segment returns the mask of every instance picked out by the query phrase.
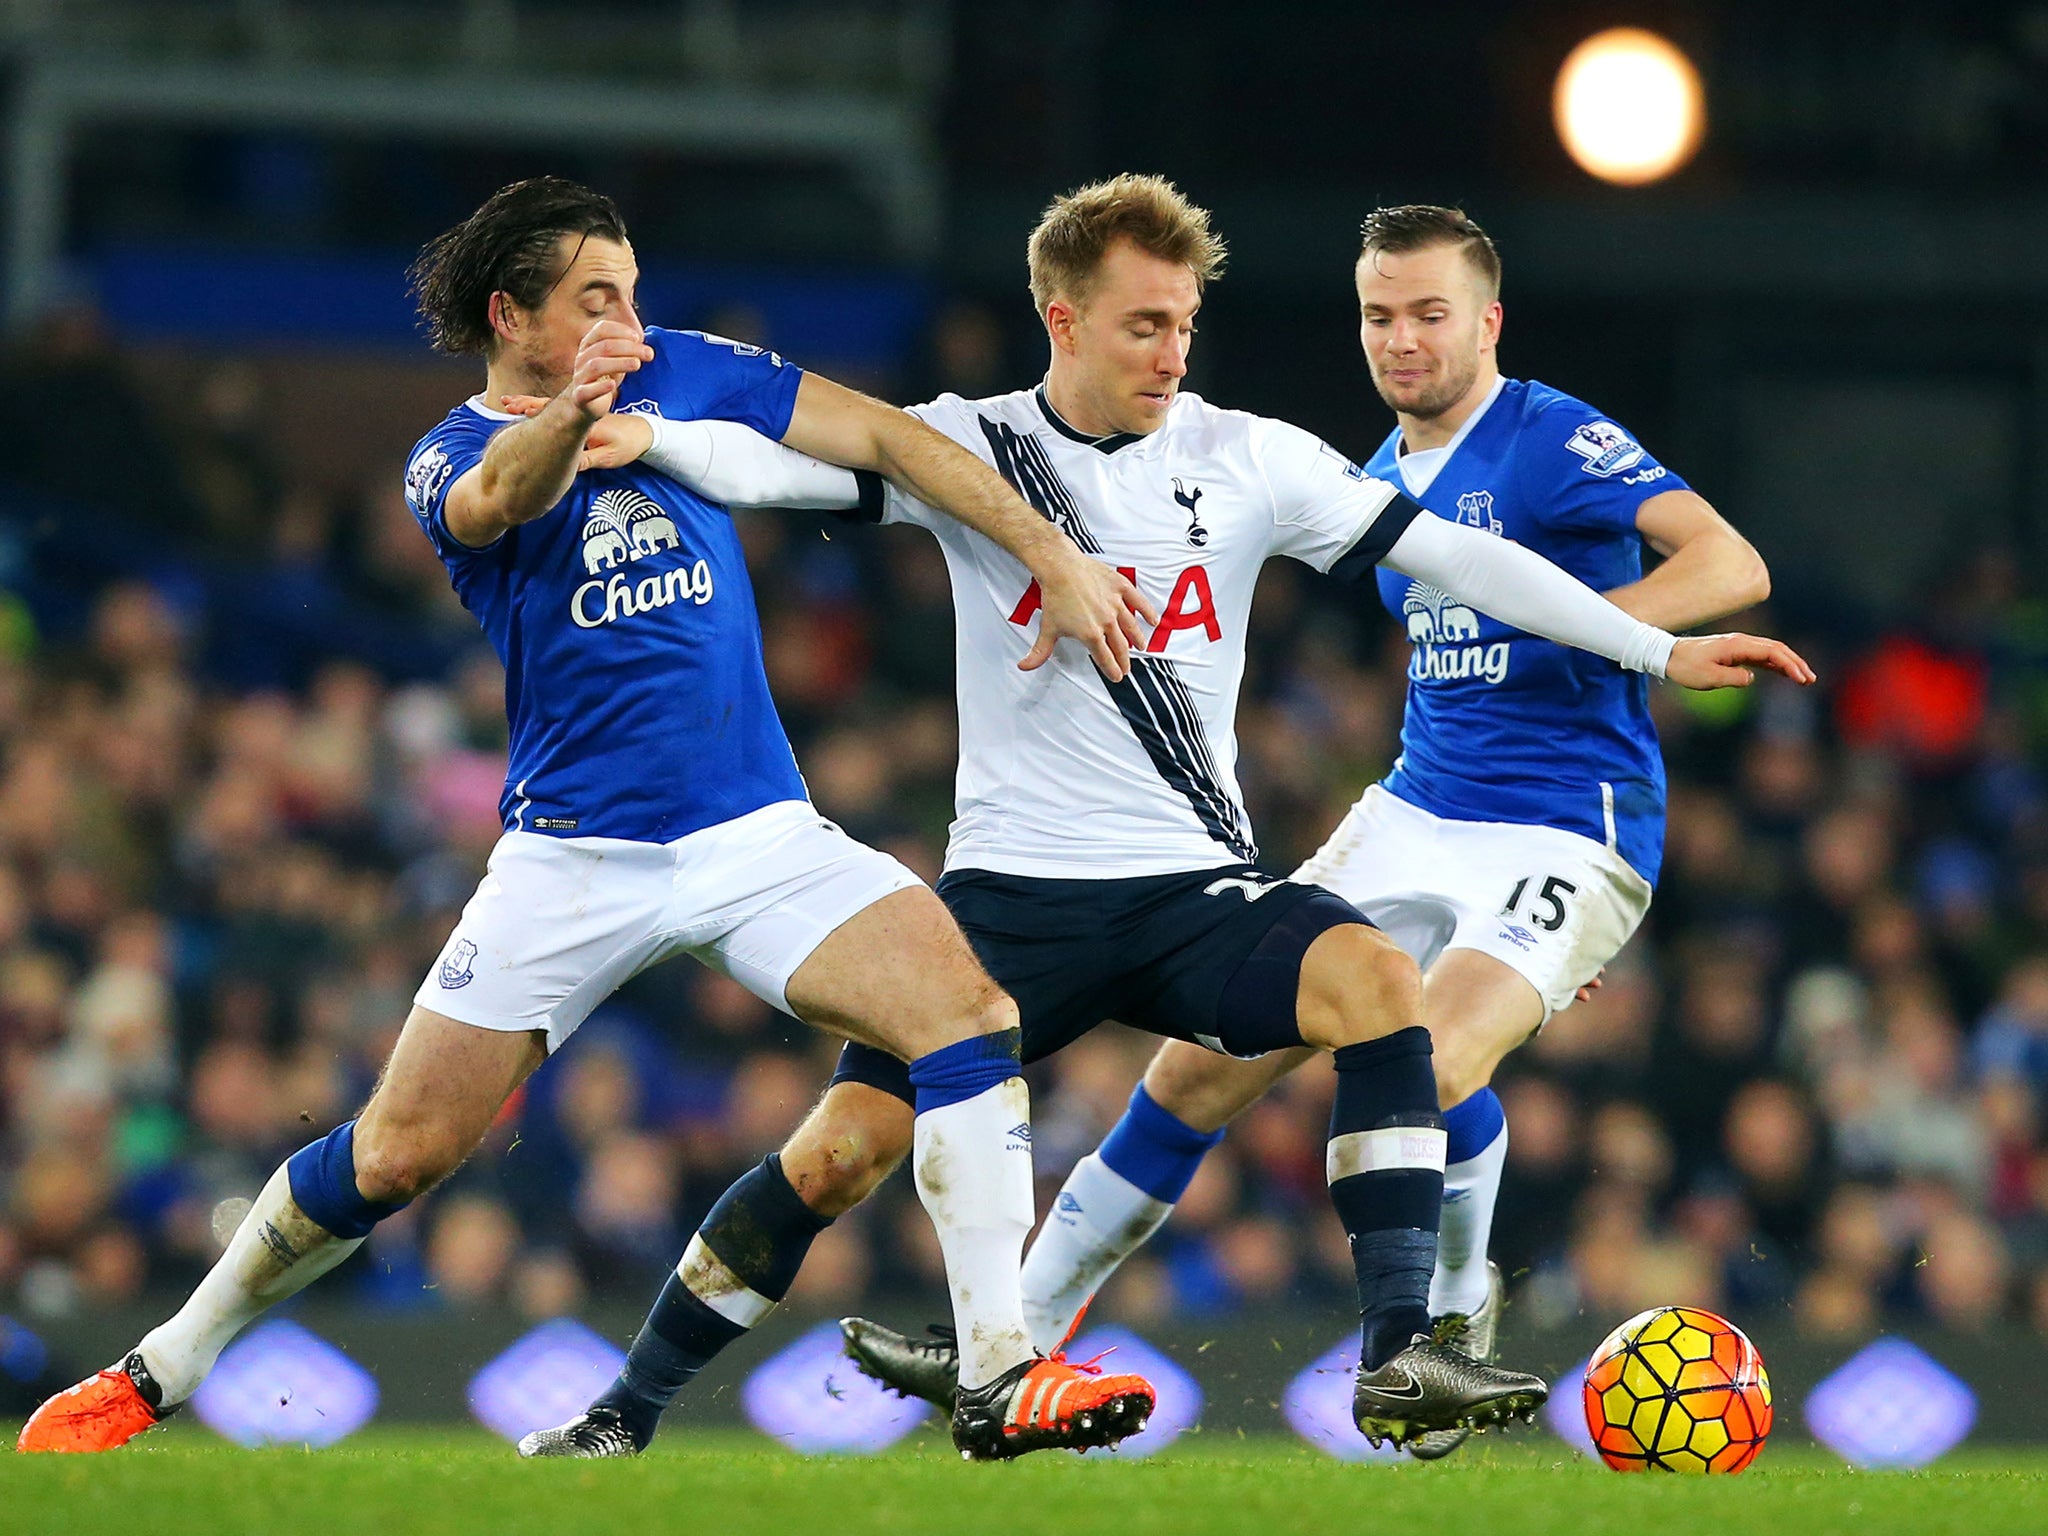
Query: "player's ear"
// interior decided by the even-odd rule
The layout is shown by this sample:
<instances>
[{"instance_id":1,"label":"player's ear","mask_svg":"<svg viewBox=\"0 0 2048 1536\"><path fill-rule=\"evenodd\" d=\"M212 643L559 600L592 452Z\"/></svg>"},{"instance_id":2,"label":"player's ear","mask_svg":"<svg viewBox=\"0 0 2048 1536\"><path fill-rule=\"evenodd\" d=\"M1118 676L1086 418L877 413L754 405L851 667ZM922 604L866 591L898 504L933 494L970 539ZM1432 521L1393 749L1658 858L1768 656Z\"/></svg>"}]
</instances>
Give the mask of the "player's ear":
<instances>
[{"instance_id":1,"label":"player's ear","mask_svg":"<svg viewBox=\"0 0 2048 1536\"><path fill-rule=\"evenodd\" d=\"M1075 351L1074 331L1078 317L1075 307L1067 300L1055 298L1048 302L1044 317L1047 330L1055 347L1069 354Z\"/></svg>"},{"instance_id":2,"label":"player's ear","mask_svg":"<svg viewBox=\"0 0 2048 1536\"><path fill-rule=\"evenodd\" d=\"M504 290L492 292L487 302L487 319L493 333L503 340L516 342L525 317L522 309Z\"/></svg>"},{"instance_id":3,"label":"player's ear","mask_svg":"<svg viewBox=\"0 0 2048 1536\"><path fill-rule=\"evenodd\" d=\"M1496 298L1488 304L1482 315L1482 326L1484 341L1488 347L1497 346L1504 320L1504 311L1501 301Z\"/></svg>"}]
</instances>

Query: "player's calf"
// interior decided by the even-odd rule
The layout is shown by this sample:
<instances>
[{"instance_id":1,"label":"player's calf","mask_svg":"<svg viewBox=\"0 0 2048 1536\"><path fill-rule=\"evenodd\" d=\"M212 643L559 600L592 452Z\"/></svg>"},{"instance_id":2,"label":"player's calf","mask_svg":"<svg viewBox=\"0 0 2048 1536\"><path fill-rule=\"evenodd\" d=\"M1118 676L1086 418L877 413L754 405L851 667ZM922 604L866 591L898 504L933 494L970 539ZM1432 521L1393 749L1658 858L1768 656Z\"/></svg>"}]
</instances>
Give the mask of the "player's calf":
<instances>
[{"instance_id":1,"label":"player's calf","mask_svg":"<svg viewBox=\"0 0 2048 1536\"><path fill-rule=\"evenodd\" d=\"M193 1393L233 1337L264 1310L301 1290L350 1256L376 1225L456 1166L479 1142L505 1098L544 1056L544 1048L531 1032L482 1030L415 1007L364 1117L344 1124L293 1155L267 1182L221 1257L175 1316L148 1334L121 1364L44 1403L22 1434L23 1449L100 1450L116 1447L170 1413ZM408 1140L392 1132L409 1124L431 1132Z\"/></svg>"},{"instance_id":2,"label":"player's calf","mask_svg":"<svg viewBox=\"0 0 2048 1536\"><path fill-rule=\"evenodd\" d=\"M782 1150L736 1181L707 1215L634 1339L620 1376L578 1419L520 1442L524 1456L618 1456L621 1435L638 1451L652 1442L661 1415L713 1357L767 1317L787 1294L815 1237L868 1193L909 1152L912 1136L910 1108L891 1095L859 1083L835 1083Z\"/></svg>"}]
</instances>

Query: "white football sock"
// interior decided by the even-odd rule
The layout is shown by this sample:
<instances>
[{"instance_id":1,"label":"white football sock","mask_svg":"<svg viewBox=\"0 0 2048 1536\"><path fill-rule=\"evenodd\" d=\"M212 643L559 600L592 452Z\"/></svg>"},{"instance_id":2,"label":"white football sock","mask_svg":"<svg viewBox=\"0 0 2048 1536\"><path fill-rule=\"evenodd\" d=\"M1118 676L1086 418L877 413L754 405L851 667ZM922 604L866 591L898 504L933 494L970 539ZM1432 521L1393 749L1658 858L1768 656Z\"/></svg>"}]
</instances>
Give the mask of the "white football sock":
<instances>
[{"instance_id":1,"label":"white football sock","mask_svg":"<svg viewBox=\"0 0 2048 1536\"><path fill-rule=\"evenodd\" d=\"M1446 1166L1437 1263L1432 1279L1429 1304L1432 1316L1475 1312L1484 1302L1488 1292L1487 1263L1489 1241L1508 1145L1507 1131L1504 1123L1500 1132L1477 1156Z\"/></svg>"},{"instance_id":2,"label":"white football sock","mask_svg":"<svg viewBox=\"0 0 2048 1536\"><path fill-rule=\"evenodd\" d=\"M175 1316L146 1335L138 1347L148 1370L163 1391L163 1408L185 1401L197 1388L228 1343L256 1316L328 1272L359 1247L363 1239L340 1239L316 1224L292 1201L287 1167L280 1166L268 1181L219 1260Z\"/></svg>"},{"instance_id":3,"label":"white football sock","mask_svg":"<svg viewBox=\"0 0 2048 1536\"><path fill-rule=\"evenodd\" d=\"M963 1387L980 1386L1032 1356L1032 1345L1023 1320L1019 1272L1023 1247L1033 1221L1034 1199L1028 1088L1021 1077L1013 1077L967 1100L917 1114L914 1125L914 1174L919 1196L934 1223L945 1261L960 1352L960 1382Z\"/></svg>"},{"instance_id":4,"label":"white football sock","mask_svg":"<svg viewBox=\"0 0 2048 1536\"><path fill-rule=\"evenodd\" d=\"M1097 1153L1090 1153L1074 1167L1026 1255L1022 1275L1025 1319L1035 1345L1048 1354L1062 1343L1081 1309L1122 1262L1147 1241L1172 1212L1173 1206L1142 1191L1107 1166Z\"/></svg>"}]
</instances>

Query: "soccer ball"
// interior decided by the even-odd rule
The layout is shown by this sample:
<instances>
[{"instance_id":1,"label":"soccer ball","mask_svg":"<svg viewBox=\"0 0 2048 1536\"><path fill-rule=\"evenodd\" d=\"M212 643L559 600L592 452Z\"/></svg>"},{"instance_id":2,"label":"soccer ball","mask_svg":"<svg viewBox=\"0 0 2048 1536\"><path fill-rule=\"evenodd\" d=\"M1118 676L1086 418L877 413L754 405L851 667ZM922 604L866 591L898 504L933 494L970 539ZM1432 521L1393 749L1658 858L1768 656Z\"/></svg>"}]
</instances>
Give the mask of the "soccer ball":
<instances>
[{"instance_id":1,"label":"soccer ball","mask_svg":"<svg viewBox=\"0 0 2048 1536\"><path fill-rule=\"evenodd\" d=\"M1699 1308L1668 1306L1647 1310L1617 1327L1595 1351L1587 1367L1583 1390L1584 1411L1596 1450L1609 1467L1622 1471L1660 1470L1695 1474L1740 1472L1750 1465L1762 1448L1773 1423L1771 1386L1759 1352L1735 1324Z\"/></svg>"}]
</instances>

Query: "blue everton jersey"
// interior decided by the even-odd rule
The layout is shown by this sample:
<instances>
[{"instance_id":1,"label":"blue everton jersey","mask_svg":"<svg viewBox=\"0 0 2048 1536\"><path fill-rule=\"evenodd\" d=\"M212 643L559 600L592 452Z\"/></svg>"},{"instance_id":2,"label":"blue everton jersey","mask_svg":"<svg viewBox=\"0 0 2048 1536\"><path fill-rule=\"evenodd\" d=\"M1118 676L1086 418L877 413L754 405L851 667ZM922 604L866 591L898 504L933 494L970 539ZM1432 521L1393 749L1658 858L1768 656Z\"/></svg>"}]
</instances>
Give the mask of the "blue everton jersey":
<instances>
[{"instance_id":1,"label":"blue everton jersey","mask_svg":"<svg viewBox=\"0 0 2048 1536\"><path fill-rule=\"evenodd\" d=\"M662 842L807 793L768 691L757 612L740 544L728 511L641 465L579 474L562 502L483 549L471 550L450 536L443 517L447 489L482 456L492 436L516 420L471 401L457 408L416 446L406 473L406 499L442 558L465 606L478 618L505 668L511 761L501 810L507 830ZM649 328L645 335L655 358L627 377L615 408L673 418L732 420L779 440L787 430L802 372L769 353L693 333Z\"/></svg>"},{"instance_id":2,"label":"blue everton jersey","mask_svg":"<svg viewBox=\"0 0 2048 1536\"><path fill-rule=\"evenodd\" d=\"M1648 680L1601 657L1530 636L1458 604L1441 592L1382 567L1377 575L1384 604L1405 628L1413 645L1400 757L1385 784L1389 791L1443 818L1546 825L1612 844L1632 867L1654 883L1662 860L1665 772L1648 706ZM1619 427L1581 402L1539 383L1504 379L1491 400L1444 450L1417 455L1404 467L1398 428L1365 466L1371 474L1403 487L1431 512L1524 544L1601 592L1641 579L1642 559L1635 514L1645 499L1686 485Z\"/></svg>"}]
</instances>

